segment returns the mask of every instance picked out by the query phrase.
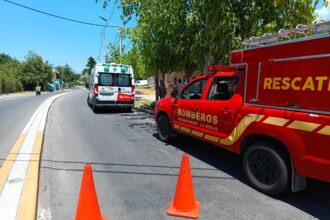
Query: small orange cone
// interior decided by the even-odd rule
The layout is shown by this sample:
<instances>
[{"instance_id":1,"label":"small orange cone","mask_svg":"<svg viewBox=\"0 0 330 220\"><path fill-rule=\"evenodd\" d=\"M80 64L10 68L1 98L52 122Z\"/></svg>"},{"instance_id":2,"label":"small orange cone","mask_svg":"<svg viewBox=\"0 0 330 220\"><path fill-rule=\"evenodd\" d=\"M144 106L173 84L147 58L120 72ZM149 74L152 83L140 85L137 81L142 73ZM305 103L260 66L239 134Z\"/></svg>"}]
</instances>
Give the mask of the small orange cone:
<instances>
[{"instance_id":1,"label":"small orange cone","mask_svg":"<svg viewBox=\"0 0 330 220\"><path fill-rule=\"evenodd\" d=\"M178 179L177 186L174 198L171 202L167 212L168 215L190 218L198 218L199 214L200 202L195 200L194 193L192 178L191 174L190 165L188 154L184 153L182 157L182 160Z\"/></svg>"},{"instance_id":2,"label":"small orange cone","mask_svg":"<svg viewBox=\"0 0 330 220\"><path fill-rule=\"evenodd\" d=\"M92 168L90 164L86 164L84 167L84 171L82 181L80 192L76 214L75 220L105 220L107 219L103 216L101 214L95 189L92 171Z\"/></svg>"}]
</instances>

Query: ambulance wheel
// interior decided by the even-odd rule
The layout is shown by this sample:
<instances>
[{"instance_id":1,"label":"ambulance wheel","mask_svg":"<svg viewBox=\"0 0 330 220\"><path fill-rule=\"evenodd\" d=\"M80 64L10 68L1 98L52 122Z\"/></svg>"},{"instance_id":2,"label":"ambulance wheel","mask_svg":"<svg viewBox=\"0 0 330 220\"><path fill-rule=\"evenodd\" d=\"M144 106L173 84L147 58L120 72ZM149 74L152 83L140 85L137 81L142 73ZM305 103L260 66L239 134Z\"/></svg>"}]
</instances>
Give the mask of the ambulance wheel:
<instances>
[{"instance_id":1,"label":"ambulance wheel","mask_svg":"<svg viewBox=\"0 0 330 220\"><path fill-rule=\"evenodd\" d=\"M133 112L133 108L132 107L128 107L124 110L128 113L132 113Z\"/></svg>"},{"instance_id":2,"label":"ambulance wheel","mask_svg":"<svg viewBox=\"0 0 330 220\"><path fill-rule=\"evenodd\" d=\"M87 103L90 108L91 106L90 99L88 95L87 99Z\"/></svg>"},{"instance_id":3,"label":"ambulance wheel","mask_svg":"<svg viewBox=\"0 0 330 220\"><path fill-rule=\"evenodd\" d=\"M172 138L172 131L169 119L168 118L164 113L163 115L159 116L158 120L157 121L157 130L160 140L166 142L170 142Z\"/></svg>"},{"instance_id":4,"label":"ambulance wheel","mask_svg":"<svg viewBox=\"0 0 330 220\"><path fill-rule=\"evenodd\" d=\"M92 109L94 113L98 113L99 112L99 108L93 103L92 105Z\"/></svg>"},{"instance_id":5,"label":"ambulance wheel","mask_svg":"<svg viewBox=\"0 0 330 220\"><path fill-rule=\"evenodd\" d=\"M290 182L290 166L287 158L283 152L269 144L264 142L260 142L252 145L248 148L244 154L243 159L243 167L244 173L247 179L252 186L258 190L266 194L273 196L282 194L288 191Z\"/></svg>"}]
</instances>

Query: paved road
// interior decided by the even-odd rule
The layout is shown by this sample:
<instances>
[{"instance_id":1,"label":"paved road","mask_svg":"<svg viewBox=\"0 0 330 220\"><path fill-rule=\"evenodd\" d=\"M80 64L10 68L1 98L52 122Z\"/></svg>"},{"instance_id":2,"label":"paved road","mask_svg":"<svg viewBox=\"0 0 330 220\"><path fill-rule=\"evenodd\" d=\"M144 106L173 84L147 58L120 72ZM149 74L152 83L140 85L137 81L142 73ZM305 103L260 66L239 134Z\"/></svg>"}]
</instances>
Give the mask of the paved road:
<instances>
[{"instance_id":1,"label":"paved road","mask_svg":"<svg viewBox=\"0 0 330 220\"><path fill-rule=\"evenodd\" d=\"M33 94L16 97L11 97L7 99L0 100L0 166L8 154L11 148L15 142L18 136L25 126L32 115L35 111L40 105L43 101L54 94L59 94L57 93L44 93L40 96L36 96Z\"/></svg>"},{"instance_id":2,"label":"paved road","mask_svg":"<svg viewBox=\"0 0 330 220\"><path fill-rule=\"evenodd\" d=\"M173 197L175 190L182 152L189 152L196 197L201 201L200 219L309 219L313 218L330 219L330 184L321 183L317 181L309 181L309 188L302 192L288 195L278 198L270 198L250 188L242 176L241 166L239 157L231 153L202 142L186 137L179 138L176 143L169 145L163 143L158 140L154 121L142 112L126 113L118 111L104 111L99 114L94 114L86 103L86 91L79 91L58 99L52 106L48 115L41 168L41 184L39 190L39 219L74 219L84 163L93 163L94 178L101 210L108 219L176 219L165 215L170 201Z\"/></svg>"}]
</instances>

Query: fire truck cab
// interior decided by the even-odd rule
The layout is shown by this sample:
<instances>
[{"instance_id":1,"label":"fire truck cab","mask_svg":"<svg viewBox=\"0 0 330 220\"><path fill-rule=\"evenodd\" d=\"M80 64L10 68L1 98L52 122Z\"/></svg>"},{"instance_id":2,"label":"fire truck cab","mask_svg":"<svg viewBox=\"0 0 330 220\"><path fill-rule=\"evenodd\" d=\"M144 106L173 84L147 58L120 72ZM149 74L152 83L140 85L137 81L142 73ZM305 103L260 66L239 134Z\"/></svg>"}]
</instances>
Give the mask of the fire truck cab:
<instances>
[{"instance_id":1,"label":"fire truck cab","mask_svg":"<svg viewBox=\"0 0 330 220\"><path fill-rule=\"evenodd\" d=\"M158 101L155 108L155 118L160 139L166 142L172 141L175 133L181 133L219 146L238 154L242 155L244 174L251 186L264 193L271 195L278 195L286 192L290 189L295 192L304 189L306 185L306 177L314 178L323 181L330 182L330 35L330 22L324 22L306 26L299 26L293 30L280 31L279 33L251 39L244 42L245 49L233 51L231 55L231 66L210 66L208 69L211 74L205 74L189 82L179 93L177 97L168 97ZM307 36L306 32L314 34Z\"/></svg>"}]
</instances>

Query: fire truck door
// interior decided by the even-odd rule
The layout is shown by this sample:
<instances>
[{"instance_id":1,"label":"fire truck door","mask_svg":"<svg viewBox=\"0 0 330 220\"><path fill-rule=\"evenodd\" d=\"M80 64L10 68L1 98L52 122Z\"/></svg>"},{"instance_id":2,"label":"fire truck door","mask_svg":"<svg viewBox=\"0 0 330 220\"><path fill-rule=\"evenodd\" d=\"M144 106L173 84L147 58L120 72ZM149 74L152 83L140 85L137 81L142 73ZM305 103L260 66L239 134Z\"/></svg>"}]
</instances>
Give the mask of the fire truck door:
<instances>
[{"instance_id":1,"label":"fire truck door","mask_svg":"<svg viewBox=\"0 0 330 220\"><path fill-rule=\"evenodd\" d=\"M186 133L190 133L193 130L200 130L198 121L196 119L196 114L200 112L200 107L202 102L201 98L207 79L201 79L193 82L189 85L180 93L176 103L176 107L177 109L173 111L173 120L174 124L181 125L180 130Z\"/></svg>"},{"instance_id":2,"label":"fire truck door","mask_svg":"<svg viewBox=\"0 0 330 220\"><path fill-rule=\"evenodd\" d=\"M211 88L204 104L200 111L212 115L212 122L207 124L206 128L209 134L217 137L221 139L226 139L232 134L235 127L235 116L239 107L241 106L242 102L242 98L240 94L236 94L235 90L238 80L236 77L220 77L214 79Z\"/></svg>"}]
</instances>

